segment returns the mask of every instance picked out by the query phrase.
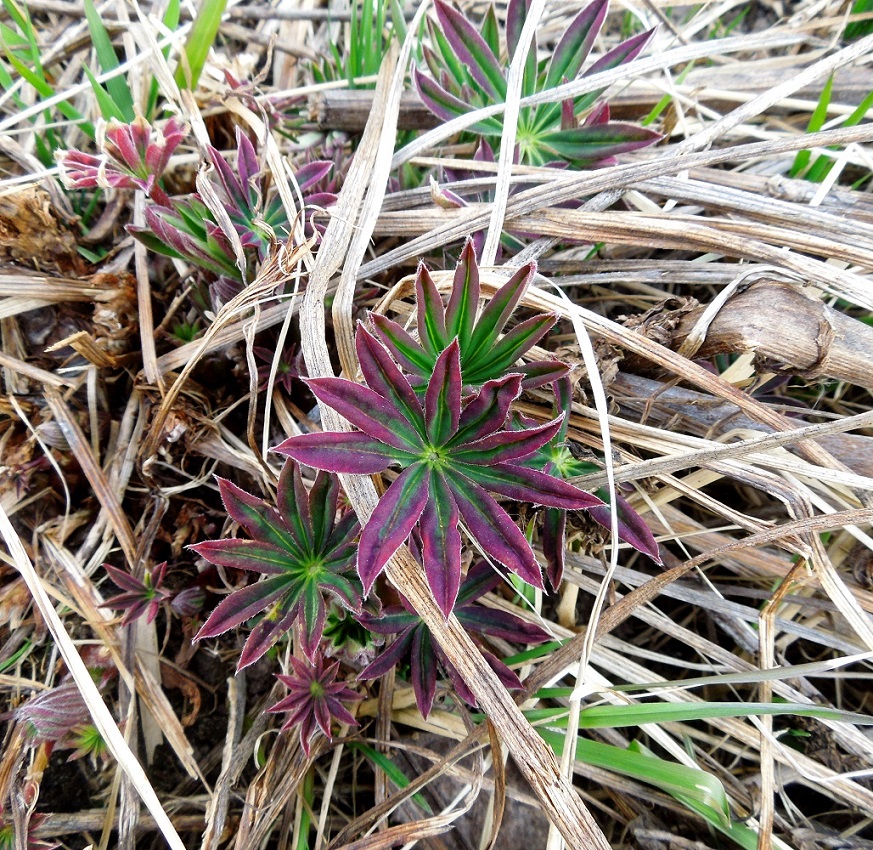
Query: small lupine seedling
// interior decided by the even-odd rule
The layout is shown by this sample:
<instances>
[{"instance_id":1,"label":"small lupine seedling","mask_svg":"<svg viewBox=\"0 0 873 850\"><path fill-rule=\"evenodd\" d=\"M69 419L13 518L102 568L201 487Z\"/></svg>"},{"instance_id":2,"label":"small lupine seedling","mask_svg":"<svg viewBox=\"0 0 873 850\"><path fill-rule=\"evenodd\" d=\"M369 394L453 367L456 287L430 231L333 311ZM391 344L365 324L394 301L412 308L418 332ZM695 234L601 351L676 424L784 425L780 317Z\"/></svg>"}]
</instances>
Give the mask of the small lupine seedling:
<instances>
[{"instance_id":1,"label":"small lupine seedling","mask_svg":"<svg viewBox=\"0 0 873 850\"><path fill-rule=\"evenodd\" d=\"M112 581L125 592L106 600L102 606L126 611L121 625L127 625L145 614L147 623L153 622L162 604L170 600L172 593L162 585L166 575L167 562L163 562L150 571L146 571L142 580L136 578L128 573L109 564L103 565Z\"/></svg>"},{"instance_id":2,"label":"small lupine seedling","mask_svg":"<svg viewBox=\"0 0 873 850\"><path fill-rule=\"evenodd\" d=\"M306 369L302 353L296 343L290 342L285 347L280 356L276 372L276 386L282 386L289 396L292 392L294 380L300 380L306 376ZM252 351L259 363L257 371L260 391L266 389L276 356L276 350L261 346L253 346Z\"/></svg>"},{"instance_id":3,"label":"small lupine seedling","mask_svg":"<svg viewBox=\"0 0 873 850\"><path fill-rule=\"evenodd\" d=\"M523 266L495 294L477 319L480 295L480 279L473 241L468 238L455 272L450 299L445 307L426 267L420 263L415 282L417 312L418 342L397 323L383 316L372 315L375 333L401 366L410 374L410 382L419 393L423 392L441 354L453 340L458 340L463 388L477 388L510 372L522 374L522 386L527 389L552 382L567 374L567 366L557 361L544 361L520 365L516 362L548 332L557 319L553 314L538 315L520 323L507 333L501 336L514 310L530 284L536 268L533 263Z\"/></svg>"},{"instance_id":4,"label":"small lupine seedling","mask_svg":"<svg viewBox=\"0 0 873 850\"><path fill-rule=\"evenodd\" d=\"M475 706L476 700L469 688L445 656L429 629L405 599L401 596L402 605L389 607L378 617L364 613L360 619L370 631L384 635L397 635L393 643L359 675L363 679L378 678L407 658L410 664L411 682L419 710L425 718L429 715L435 696L439 664L448 673L457 694L469 704ZM481 652L502 683L509 689L519 689L521 684L516 674L485 647L481 638L492 637L526 645L547 642L551 637L542 629L513 614L481 605L479 599L500 584L502 578L490 565L481 561L471 567L461 585L453 612L470 636L474 638Z\"/></svg>"},{"instance_id":5,"label":"small lupine seedling","mask_svg":"<svg viewBox=\"0 0 873 850\"><path fill-rule=\"evenodd\" d=\"M154 130L144 118L139 116L128 125L114 119L98 126L96 142L103 153L99 157L74 150L56 151L56 159L64 184L70 188L83 189L92 188L139 189L161 206L170 207L170 200L159 181L173 153L188 132L180 122L171 117L162 128Z\"/></svg>"},{"instance_id":6,"label":"small lupine seedling","mask_svg":"<svg viewBox=\"0 0 873 850\"><path fill-rule=\"evenodd\" d=\"M442 120L449 120L483 107L506 102L508 65L519 43L531 0L509 0L506 17L505 38L506 52L502 54L498 22L492 5L478 29L450 3L435 0L436 24L428 20L433 48L424 47L424 58L431 76L414 69L414 81L423 103ZM559 102L521 108L517 136L521 162L541 166L553 161L565 161L578 168L607 163L616 155L650 145L661 137L658 133L630 124L609 121L608 109L593 108L603 89ZM523 76L522 93L523 97L548 91L579 76L604 21L609 0L595 0L575 17L548 58L538 61L536 39L529 50ZM650 40L653 30L627 39L589 66L581 76L592 75L632 62ZM503 130L502 115L483 119L470 128L475 133L499 140Z\"/></svg>"},{"instance_id":7,"label":"small lupine seedling","mask_svg":"<svg viewBox=\"0 0 873 850\"><path fill-rule=\"evenodd\" d=\"M555 414L561 417L561 427L552 439L524 461L522 465L537 469L565 480L599 470L595 464L575 458L567 446L566 441L571 405L572 393L569 378L564 378L555 383ZM552 588L557 590L562 580L565 562L567 512L563 509L548 507L543 511L542 534L542 549L547 561L546 575ZM620 539L662 564L657 542L645 522L622 495L617 493L618 531ZM589 514L599 525L611 529L611 513L608 488L602 487L594 493L604 503L588 509ZM512 427L529 427L533 423L515 412L511 419Z\"/></svg>"},{"instance_id":8,"label":"small lupine seedling","mask_svg":"<svg viewBox=\"0 0 873 850\"><path fill-rule=\"evenodd\" d=\"M272 713L291 713L281 728L284 730L298 728L302 747L308 758L310 754L311 739L320 731L330 740L332 720L351 726L358 726L357 722L344 703L359 701L362 697L338 678L339 662L334 662L326 666L323 656L318 655L309 665L293 657L288 658L293 670L293 675L277 674L277 678L288 688L289 694L267 710Z\"/></svg>"},{"instance_id":9,"label":"small lupine seedling","mask_svg":"<svg viewBox=\"0 0 873 850\"><path fill-rule=\"evenodd\" d=\"M353 573L359 524L353 514L347 511L337 522L338 484L334 476L321 473L307 495L299 468L295 463L287 461L280 476L277 492L277 509L225 480L219 478L219 488L228 515L251 535L252 540L236 538L203 542L190 547L208 561L219 566L264 574L266 579L234 591L218 605L196 636L196 641L220 635L263 612L263 616L251 632L239 659L238 670L258 660L296 622L300 624L301 646L308 659L314 658L323 632L326 613L325 592L348 609L361 610L360 582Z\"/></svg>"},{"instance_id":10,"label":"small lupine seedling","mask_svg":"<svg viewBox=\"0 0 873 850\"><path fill-rule=\"evenodd\" d=\"M381 343L359 323L355 340L365 386L340 378L309 379L308 385L320 402L331 407L360 430L352 433L316 433L290 437L275 450L315 468L342 473L374 474L396 465L403 470L380 500L361 535L357 566L367 593L391 556L418 526L422 540L422 558L429 585L442 612L448 617L454 606L461 579L461 539L458 520L462 518L469 533L490 556L532 585L543 587L539 565L524 535L506 512L488 493L495 493L511 499L567 509L584 509L601 504L600 500L557 478L517 464L550 440L560 428L560 420L520 431L503 430L509 409L521 390L522 375L514 373L486 383L478 392L463 399L459 341L457 337L438 355L422 401Z\"/></svg>"}]
</instances>

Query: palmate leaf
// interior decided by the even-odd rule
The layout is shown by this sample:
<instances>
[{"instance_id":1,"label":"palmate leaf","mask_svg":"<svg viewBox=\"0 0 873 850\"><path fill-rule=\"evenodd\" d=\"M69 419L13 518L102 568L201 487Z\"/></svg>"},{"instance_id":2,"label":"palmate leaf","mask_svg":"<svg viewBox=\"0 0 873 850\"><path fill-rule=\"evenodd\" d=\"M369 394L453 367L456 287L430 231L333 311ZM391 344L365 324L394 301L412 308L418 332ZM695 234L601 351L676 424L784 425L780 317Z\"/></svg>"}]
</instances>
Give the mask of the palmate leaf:
<instances>
[{"instance_id":1,"label":"palmate leaf","mask_svg":"<svg viewBox=\"0 0 873 850\"><path fill-rule=\"evenodd\" d=\"M454 605L460 581L460 535L457 531L457 517L462 517L471 536L496 560L534 586L543 587L539 566L524 535L490 493L565 509L584 509L603 504L600 500L563 481L519 464L556 435L562 420L533 428L512 431L502 430L510 406L521 390L522 378L516 374L486 383L478 392L463 398L460 344L456 336L436 358L422 401L379 341L360 323L356 335L357 351L366 387L336 377L309 380L311 392L363 432L306 434L289 438L275 449L299 462L333 472L377 472L396 465L403 470L383 495L361 535L356 567L367 593L389 559L417 526L421 531L424 570L441 610L447 617ZM444 319L444 326L472 338L475 326L463 320L463 298L459 297ZM431 326L433 343L441 332L438 322Z\"/></svg>"},{"instance_id":2,"label":"palmate leaf","mask_svg":"<svg viewBox=\"0 0 873 850\"><path fill-rule=\"evenodd\" d=\"M359 530L357 521L347 512L337 523L338 483L333 476L321 472L307 495L298 466L290 460L282 470L277 490L277 508L219 478L219 487L227 512L253 539L232 539L203 542L190 547L209 562L223 567L260 573L266 576L263 580L234 591L217 606L196 636L196 640L217 636L264 612L264 616L250 633L237 668L242 669L260 658L280 636L298 622L301 626L301 647L310 659L314 657L323 632L326 613L325 593L350 610L360 611L362 587L352 572L355 556L354 542Z\"/></svg>"},{"instance_id":3,"label":"palmate leaf","mask_svg":"<svg viewBox=\"0 0 873 850\"><path fill-rule=\"evenodd\" d=\"M386 317L375 315L371 317L375 333L401 366L410 374L416 390L422 392L434 370L438 356L457 337L459 349L463 386L467 389L479 388L489 380L500 378L508 372L517 372L523 375L522 387L531 388L552 382L567 373L567 367L555 360L517 366L517 361L549 332L557 318L550 314L535 317L519 324L501 338L507 323L531 281L536 268L534 263L523 266L494 295L477 318L481 290L473 240L468 238L455 271L451 295L445 307L427 268L421 263L415 281L419 341L414 340L401 326Z\"/></svg>"}]
</instances>

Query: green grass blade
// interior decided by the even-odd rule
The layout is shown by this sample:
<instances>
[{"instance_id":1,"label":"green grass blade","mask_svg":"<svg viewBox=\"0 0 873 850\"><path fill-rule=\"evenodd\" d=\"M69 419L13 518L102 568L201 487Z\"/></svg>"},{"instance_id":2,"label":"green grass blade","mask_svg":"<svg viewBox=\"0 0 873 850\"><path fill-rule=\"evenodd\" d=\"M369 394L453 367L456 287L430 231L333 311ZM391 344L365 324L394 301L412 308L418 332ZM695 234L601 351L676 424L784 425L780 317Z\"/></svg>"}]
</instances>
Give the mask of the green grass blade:
<instances>
[{"instance_id":1,"label":"green grass blade","mask_svg":"<svg viewBox=\"0 0 873 850\"><path fill-rule=\"evenodd\" d=\"M347 746L362 753L374 766L383 771L396 786L401 789L406 788L409 784L409 780L391 759L368 745L357 742L349 742ZM432 810L425 798L420 794L415 794L411 799L429 815L433 814Z\"/></svg>"},{"instance_id":2,"label":"green grass blade","mask_svg":"<svg viewBox=\"0 0 873 850\"><path fill-rule=\"evenodd\" d=\"M601 705L583 709L579 717L579 729L617 728L642 725L650 723L684 722L711 719L771 715L789 715L850 723L858 725L873 725L873 717L816 706L792 703L749 703L733 702L665 703L660 702L629 705ZM550 726L566 728L566 708L533 709L525 713L531 721L550 719Z\"/></svg>"},{"instance_id":3,"label":"green grass blade","mask_svg":"<svg viewBox=\"0 0 873 850\"><path fill-rule=\"evenodd\" d=\"M833 83L833 75L831 74L826 83L811 117L807 129L807 134L819 131L825 122L827 115L827 110L830 103ZM810 150L802 150L797 153L789 174L792 178L800 176L810 163L811 155Z\"/></svg>"},{"instance_id":4,"label":"green grass blade","mask_svg":"<svg viewBox=\"0 0 873 850\"><path fill-rule=\"evenodd\" d=\"M89 80L102 116L106 120L115 119L121 122L127 123L128 119L115 100L103 86L98 82L93 74L87 66L83 66L84 71Z\"/></svg>"},{"instance_id":5,"label":"green grass blade","mask_svg":"<svg viewBox=\"0 0 873 850\"><path fill-rule=\"evenodd\" d=\"M727 827L731 823L726 793L720 781L714 776L702 770L671 762L639 751L634 746L625 749L589 739L579 738L576 745L576 759L581 762L603 768L654 786L674 796L680 795L695 802L695 809L709 820ZM555 730L539 729L539 733L560 758L564 744L564 733Z\"/></svg>"},{"instance_id":6,"label":"green grass blade","mask_svg":"<svg viewBox=\"0 0 873 850\"><path fill-rule=\"evenodd\" d=\"M103 72L107 72L117 69L120 64L109 35L94 5L93 0L84 0L84 8L88 25L98 62ZM126 79L122 74L106 81L105 90L114 102L120 120L129 123L135 119L134 100ZM101 112L106 113L101 104ZM92 87L96 84L92 81Z\"/></svg>"},{"instance_id":7,"label":"green grass blade","mask_svg":"<svg viewBox=\"0 0 873 850\"><path fill-rule=\"evenodd\" d=\"M187 61L180 63L175 75L176 83L182 88L195 89L210 49L216 37L226 5L226 0L203 0L185 45L184 54Z\"/></svg>"},{"instance_id":8,"label":"green grass blade","mask_svg":"<svg viewBox=\"0 0 873 850\"><path fill-rule=\"evenodd\" d=\"M168 31L173 32L178 28L180 19L181 0L170 0L167 7L163 20L164 25ZM160 92L159 85L156 78L153 78L149 89L149 93L145 112L145 116L151 120L154 116L154 112ZM168 44L161 51L165 59L169 57L170 47Z\"/></svg>"}]
</instances>

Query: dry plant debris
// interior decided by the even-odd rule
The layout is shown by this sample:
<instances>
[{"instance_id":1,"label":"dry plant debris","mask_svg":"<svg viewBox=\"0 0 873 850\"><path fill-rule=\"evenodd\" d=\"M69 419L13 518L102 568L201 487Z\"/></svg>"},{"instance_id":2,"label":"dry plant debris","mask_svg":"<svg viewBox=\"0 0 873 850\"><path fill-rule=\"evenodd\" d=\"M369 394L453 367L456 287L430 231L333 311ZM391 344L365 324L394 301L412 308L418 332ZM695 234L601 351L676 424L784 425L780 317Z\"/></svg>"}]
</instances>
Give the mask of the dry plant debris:
<instances>
[{"instance_id":1,"label":"dry plant debris","mask_svg":"<svg viewBox=\"0 0 873 850\"><path fill-rule=\"evenodd\" d=\"M154 3L0 0L0 688L5 729L0 764L0 847L349 848L706 848L873 848L871 660L873 656L873 204L870 200L873 12L867 0L670 5L656 0L427 4L393 0L252 2Z\"/></svg>"}]
</instances>

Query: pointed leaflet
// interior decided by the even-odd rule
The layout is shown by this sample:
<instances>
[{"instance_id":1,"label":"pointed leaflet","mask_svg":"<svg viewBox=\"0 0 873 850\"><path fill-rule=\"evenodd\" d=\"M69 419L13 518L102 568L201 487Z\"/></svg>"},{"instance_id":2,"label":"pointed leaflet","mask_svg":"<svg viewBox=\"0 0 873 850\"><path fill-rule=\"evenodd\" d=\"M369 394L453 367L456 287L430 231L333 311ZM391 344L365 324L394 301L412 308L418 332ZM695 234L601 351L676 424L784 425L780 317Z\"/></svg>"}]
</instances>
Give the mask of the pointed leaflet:
<instances>
[{"instance_id":1,"label":"pointed leaflet","mask_svg":"<svg viewBox=\"0 0 873 850\"><path fill-rule=\"evenodd\" d=\"M554 49L547 73L544 88L549 89L558 86L562 81L575 79L590 52L603 24L608 8L609 0L594 0L576 16Z\"/></svg>"},{"instance_id":2,"label":"pointed leaflet","mask_svg":"<svg viewBox=\"0 0 873 850\"><path fill-rule=\"evenodd\" d=\"M515 327L498 342L468 370L467 381L474 386L486 377L505 372L513 367L516 361L543 337L554 324L556 320L556 316L548 314L533 317Z\"/></svg>"},{"instance_id":3,"label":"pointed leaflet","mask_svg":"<svg viewBox=\"0 0 873 850\"><path fill-rule=\"evenodd\" d=\"M511 404L520 395L521 385L521 375L511 374L499 379L486 382L472 399L466 405L459 420L458 429L449 445L458 446L478 440L496 431L504 426Z\"/></svg>"},{"instance_id":4,"label":"pointed leaflet","mask_svg":"<svg viewBox=\"0 0 873 850\"><path fill-rule=\"evenodd\" d=\"M359 322L355 340L357 354L364 379L371 388L389 401L412 423L424 434L425 428L422 407L411 386L386 350L366 328Z\"/></svg>"},{"instance_id":5,"label":"pointed leaflet","mask_svg":"<svg viewBox=\"0 0 873 850\"><path fill-rule=\"evenodd\" d=\"M446 331L449 338L457 337L461 351L465 353L468 351L480 295L479 273L472 240L468 238L455 271L452 291L445 314Z\"/></svg>"},{"instance_id":6,"label":"pointed leaflet","mask_svg":"<svg viewBox=\"0 0 873 850\"><path fill-rule=\"evenodd\" d=\"M421 517L422 557L428 583L440 609L447 619L453 609L460 585L461 571L461 537L458 530L459 514L457 505L441 473L433 473L430 479L428 500Z\"/></svg>"},{"instance_id":7,"label":"pointed leaflet","mask_svg":"<svg viewBox=\"0 0 873 850\"><path fill-rule=\"evenodd\" d=\"M588 77L633 61L645 47L654 35L654 28L632 37L624 41L608 52L590 66L581 76ZM593 104L605 89L602 88L593 92L587 93L576 100L576 110L577 114Z\"/></svg>"},{"instance_id":8,"label":"pointed leaflet","mask_svg":"<svg viewBox=\"0 0 873 850\"><path fill-rule=\"evenodd\" d=\"M241 489L226 479L218 478L219 492L228 515L252 536L283 549L289 549L296 554L302 554L299 542L283 529L283 523L278 511L254 496Z\"/></svg>"},{"instance_id":9,"label":"pointed leaflet","mask_svg":"<svg viewBox=\"0 0 873 850\"><path fill-rule=\"evenodd\" d=\"M231 538L231 539L208 541L193 545L189 548L211 563L226 568L247 570L268 575L278 575L285 571L289 558L289 550L269 544L247 539Z\"/></svg>"},{"instance_id":10,"label":"pointed leaflet","mask_svg":"<svg viewBox=\"0 0 873 850\"><path fill-rule=\"evenodd\" d=\"M309 495L303 483L298 464L285 464L280 474L277 490L278 509L282 518L299 542L300 546L306 549L311 549L314 541L313 537L312 520L309 503Z\"/></svg>"},{"instance_id":11,"label":"pointed leaflet","mask_svg":"<svg viewBox=\"0 0 873 850\"><path fill-rule=\"evenodd\" d=\"M237 664L237 670L239 671L251 665L261 658L273 645L280 637L290 629L298 614L298 608L296 604L288 613L278 619L274 619L269 615L262 617L252 630L244 646Z\"/></svg>"},{"instance_id":12,"label":"pointed leaflet","mask_svg":"<svg viewBox=\"0 0 873 850\"><path fill-rule=\"evenodd\" d=\"M490 466L464 466L463 473L488 490L518 501L526 501L537 504L574 510L581 509L588 509L602 505L601 500L560 479L539 471L507 463L501 463Z\"/></svg>"},{"instance_id":13,"label":"pointed leaflet","mask_svg":"<svg viewBox=\"0 0 873 850\"><path fill-rule=\"evenodd\" d=\"M289 438L274 448L273 451L286 455L303 464L332 472L358 474L374 474L382 471L405 454L377 440L368 437L358 432L346 433L332 433L327 433L299 435Z\"/></svg>"},{"instance_id":14,"label":"pointed leaflet","mask_svg":"<svg viewBox=\"0 0 873 850\"><path fill-rule=\"evenodd\" d=\"M416 291L418 330L422 348L433 357L446 348L450 341L446 331L445 318L445 311L438 291L424 263L420 261L415 283Z\"/></svg>"},{"instance_id":15,"label":"pointed leaflet","mask_svg":"<svg viewBox=\"0 0 873 850\"><path fill-rule=\"evenodd\" d=\"M466 67L466 69L491 97L499 101L504 100L506 95L506 82L501 65L485 41L463 15L442 0L435 0L434 7L444 35L457 56Z\"/></svg>"},{"instance_id":16,"label":"pointed leaflet","mask_svg":"<svg viewBox=\"0 0 873 850\"><path fill-rule=\"evenodd\" d=\"M585 125L569 130L543 134L538 142L542 148L568 160L592 163L623 153L645 147L662 138L661 134L647 128L616 122L611 122L607 124Z\"/></svg>"},{"instance_id":17,"label":"pointed leaflet","mask_svg":"<svg viewBox=\"0 0 873 850\"><path fill-rule=\"evenodd\" d=\"M459 510L469 532L482 546L486 552L524 580L538 588L543 588L540 570L529 544L525 537L501 506L481 487L470 479L464 480L460 475L448 482Z\"/></svg>"},{"instance_id":18,"label":"pointed leaflet","mask_svg":"<svg viewBox=\"0 0 873 850\"><path fill-rule=\"evenodd\" d=\"M237 590L222 600L195 636L194 641L219 635L245 622L278 601L287 592L287 581L285 576L272 576L267 579Z\"/></svg>"},{"instance_id":19,"label":"pointed leaflet","mask_svg":"<svg viewBox=\"0 0 873 850\"><path fill-rule=\"evenodd\" d=\"M428 438L433 446L440 446L445 444L458 428L461 406L461 369L458 342L456 338L438 357L425 394L425 418Z\"/></svg>"},{"instance_id":20,"label":"pointed leaflet","mask_svg":"<svg viewBox=\"0 0 873 850\"><path fill-rule=\"evenodd\" d=\"M629 544L642 553L647 555L659 564L663 563L656 540L644 520L624 497L617 493L616 504L618 516L618 524L619 538ZM589 510L590 517L606 529L611 529L611 511L609 505L609 498L607 488L602 488L597 491L597 495L603 499L604 505L595 507Z\"/></svg>"},{"instance_id":21,"label":"pointed leaflet","mask_svg":"<svg viewBox=\"0 0 873 850\"><path fill-rule=\"evenodd\" d=\"M318 473L308 498L312 546L322 549L328 541L334 528L338 504L339 486L335 477L322 471Z\"/></svg>"},{"instance_id":22,"label":"pointed leaflet","mask_svg":"<svg viewBox=\"0 0 873 850\"><path fill-rule=\"evenodd\" d=\"M543 553L547 561L546 574L549 584L553 590L557 591L562 581L565 568L566 524L567 512L561 509L546 508L543 513L543 517L541 533L541 542Z\"/></svg>"},{"instance_id":23,"label":"pointed leaflet","mask_svg":"<svg viewBox=\"0 0 873 850\"><path fill-rule=\"evenodd\" d=\"M521 298L527 289L536 271L536 263L529 263L516 271L507 283L496 292L483 311L470 338L469 355L473 359L480 351L489 349L496 341Z\"/></svg>"},{"instance_id":24,"label":"pointed leaflet","mask_svg":"<svg viewBox=\"0 0 873 850\"><path fill-rule=\"evenodd\" d=\"M522 431L502 431L492 434L474 442L467 442L453 453L453 461L464 464L481 465L494 465L527 458L543 445L552 439L560 427L560 419L535 428L529 428Z\"/></svg>"},{"instance_id":25,"label":"pointed leaflet","mask_svg":"<svg viewBox=\"0 0 873 850\"><path fill-rule=\"evenodd\" d=\"M418 343L402 328L396 323L384 316L375 314L371 316L375 331L379 338L403 368L415 375L429 374L433 364L433 358L429 358Z\"/></svg>"},{"instance_id":26,"label":"pointed leaflet","mask_svg":"<svg viewBox=\"0 0 873 850\"><path fill-rule=\"evenodd\" d=\"M423 625L416 629L413 635L410 657L411 663L411 678L418 708L424 718L428 716L434 700L436 687L436 674L437 660L429 630Z\"/></svg>"},{"instance_id":27,"label":"pointed leaflet","mask_svg":"<svg viewBox=\"0 0 873 850\"><path fill-rule=\"evenodd\" d=\"M422 444L420 438L408 420L403 417L390 402L372 389L341 378L320 378L306 380L307 385L320 402L326 404L366 434L402 452L419 451Z\"/></svg>"},{"instance_id":28,"label":"pointed leaflet","mask_svg":"<svg viewBox=\"0 0 873 850\"><path fill-rule=\"evenodd\" d=\"M415 463L404 470L382 497L362 533L358 553L358 572L367 594L375 581L389 559L408 537L421 515L428 497L429 470L423 463Z\"/></svg>"}]
</instances>

